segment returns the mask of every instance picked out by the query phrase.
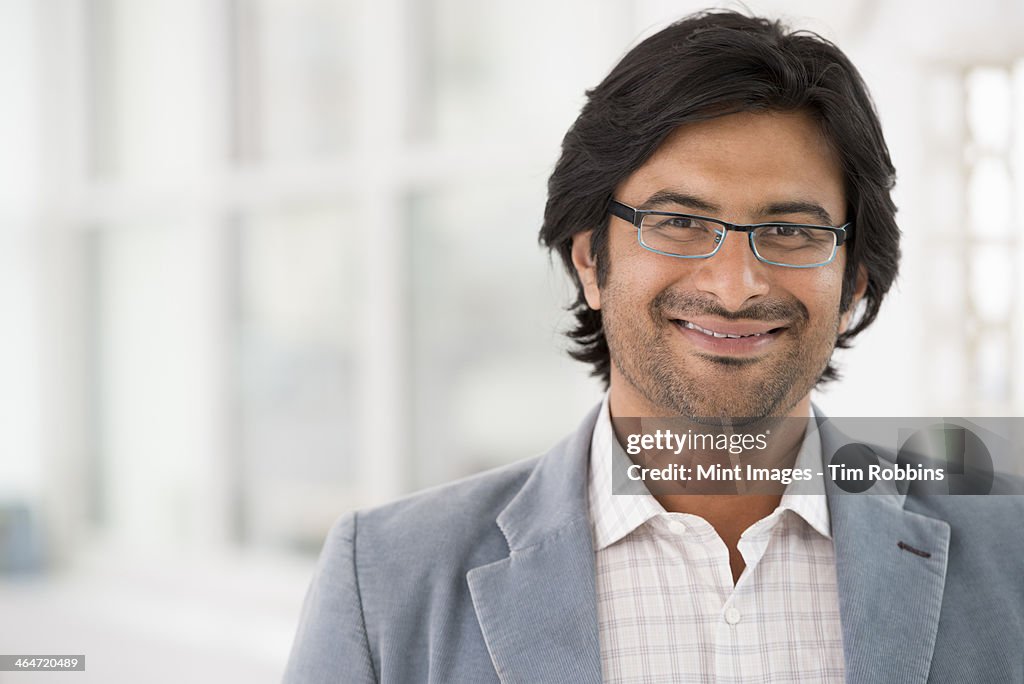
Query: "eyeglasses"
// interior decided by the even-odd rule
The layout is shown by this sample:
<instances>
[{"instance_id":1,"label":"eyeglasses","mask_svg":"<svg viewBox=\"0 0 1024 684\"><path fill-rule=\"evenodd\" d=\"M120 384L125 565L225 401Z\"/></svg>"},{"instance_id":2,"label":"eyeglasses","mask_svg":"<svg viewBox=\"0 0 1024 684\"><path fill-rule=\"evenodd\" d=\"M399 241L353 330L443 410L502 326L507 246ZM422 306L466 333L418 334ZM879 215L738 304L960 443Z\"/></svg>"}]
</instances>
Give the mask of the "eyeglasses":
<instances>
[{"instance_id":1,"label":"eyeglasses","mask_svg":"<svg viewBox=\"0 0 1024 684\"><path fill-rule=\"evenodd\" d=\"M718 252L729 230L747 234L751 250L760 262L794 268L810 268L828 264L834 259L839 246L845 242L852 231L852 222L838 227L777 222L743 225L695 215L652 210L639 210L612 199L609 205L609 213L636 226L639 244L652 252L678 258L709 258Z\"/></svg>"}]
</instances>

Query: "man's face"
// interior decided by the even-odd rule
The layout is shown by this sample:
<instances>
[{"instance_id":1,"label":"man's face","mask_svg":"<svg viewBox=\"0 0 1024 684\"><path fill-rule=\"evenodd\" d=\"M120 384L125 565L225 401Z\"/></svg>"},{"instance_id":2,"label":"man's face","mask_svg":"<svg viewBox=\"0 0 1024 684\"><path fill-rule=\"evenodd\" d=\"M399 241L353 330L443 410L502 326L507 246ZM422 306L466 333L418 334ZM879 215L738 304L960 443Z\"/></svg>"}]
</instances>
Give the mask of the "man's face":
<instances>
[{"instance_id":1,"label":"man's face","mask_svg":"<svg viewBox=\"0 0 1024 684\"><path fill-rule=\"evenodd\" d=\"M807 415L809 394L829 360L838 334L850 321L839 309L846 250L842 248L830 264L801 270L758 262L744 234L730 231L717 254L707 259L681 259L650 252L639 245L633 225L614 217L609 224L607 278L600 288L590 250L590 233L575 236L572 255L590 307L600 309L612 359L610 397L614 414L644 416L681 415L699 419L708 418ZM846 222L843 177L837 160L811 116L801 112L737 113L683 126L674 131L648 161L618 187L614 198L636 208L697 214L742 224L776 221L838 226ZM864 291L862 277L855 298Z\"/></svg>"}]
</instances>

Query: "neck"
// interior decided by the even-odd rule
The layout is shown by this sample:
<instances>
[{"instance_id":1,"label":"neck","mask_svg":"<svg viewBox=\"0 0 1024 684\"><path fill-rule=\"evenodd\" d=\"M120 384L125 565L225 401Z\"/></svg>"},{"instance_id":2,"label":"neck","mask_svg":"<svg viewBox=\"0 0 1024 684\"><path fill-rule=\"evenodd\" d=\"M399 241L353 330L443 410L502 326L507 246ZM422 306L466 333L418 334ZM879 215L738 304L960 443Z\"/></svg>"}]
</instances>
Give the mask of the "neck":
<instances>
[{"instance_id":1,"label":"neck","mask_svg":"<svg viewBox=\"0 0 1024 684\"><path fill-rule=\"evenodd\" d=\"M770 515L780 504L782 493L776 486L769 493L659 494L654 496L667 512L694 514L708 521L728 547L734 581L737 581L744 567L742 556L738 551L738 542L743 532L754 523ZM794 418L798 420L774 420L769 449L755 458L750 464L758 467L793 468L804 438L807 417L811 415L809 393L795 403L789 410L774 418ZM609 393L609 406L612 417L672 417L664 410L657 410L627 393L617 392L614 383ZM622 444L621 435L615 436Z\"/></svg>"}]
</instances>

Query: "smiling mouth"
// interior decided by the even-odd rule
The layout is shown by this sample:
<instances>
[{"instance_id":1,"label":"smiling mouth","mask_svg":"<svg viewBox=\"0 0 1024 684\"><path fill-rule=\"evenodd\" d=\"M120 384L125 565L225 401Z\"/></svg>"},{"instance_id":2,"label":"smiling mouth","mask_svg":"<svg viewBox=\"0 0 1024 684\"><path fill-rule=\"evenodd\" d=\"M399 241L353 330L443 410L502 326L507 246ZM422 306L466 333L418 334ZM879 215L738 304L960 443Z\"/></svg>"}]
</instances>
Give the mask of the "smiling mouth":
<instances>
[{"instance_id":1,"label":"smiling mouth","mask_svg":"<svg viewBox=\"0 0 1024 684\"><path fill-rule=\"evenodd\" d=\"M724 339L751 339L770 336L786 330L786 326L766 328L762 330L751 330L747 332L719 331L702 327L690 321L684 320L673 321L682 328L695 331L711 338Z\"/></svg>"}]
</instances>

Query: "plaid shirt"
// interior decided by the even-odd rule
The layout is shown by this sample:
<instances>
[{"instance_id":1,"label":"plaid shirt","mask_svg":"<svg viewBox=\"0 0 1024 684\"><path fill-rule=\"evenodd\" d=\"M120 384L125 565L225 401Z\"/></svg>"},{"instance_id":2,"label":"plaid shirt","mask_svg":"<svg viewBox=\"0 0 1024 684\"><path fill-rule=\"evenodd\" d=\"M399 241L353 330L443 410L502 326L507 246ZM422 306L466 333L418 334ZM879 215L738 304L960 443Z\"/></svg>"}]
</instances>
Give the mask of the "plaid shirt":
<instances>
[{"instance_id":1,"label":"plaid shirt","mask_svg":"<svg viewBox=\"0 0 1024 684\"><path fill-rule=\"evenodd\" d=\"M834 558L827 501L822 487L814 494L793 494L788 488L774 512L745 529L737 546L747 566L734 587L726 545L708 522L697 515L667 512L652 495L612 495L612 429L606 396L591 442L589 495L595 554L597 600L603 681L636 684L695 682L762 684L766 682L843 682L844 665ZM804 439L796 466L820 469L821 444L816 432Z\"/></svg>"}]
</instances>

